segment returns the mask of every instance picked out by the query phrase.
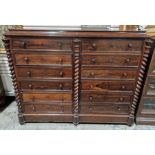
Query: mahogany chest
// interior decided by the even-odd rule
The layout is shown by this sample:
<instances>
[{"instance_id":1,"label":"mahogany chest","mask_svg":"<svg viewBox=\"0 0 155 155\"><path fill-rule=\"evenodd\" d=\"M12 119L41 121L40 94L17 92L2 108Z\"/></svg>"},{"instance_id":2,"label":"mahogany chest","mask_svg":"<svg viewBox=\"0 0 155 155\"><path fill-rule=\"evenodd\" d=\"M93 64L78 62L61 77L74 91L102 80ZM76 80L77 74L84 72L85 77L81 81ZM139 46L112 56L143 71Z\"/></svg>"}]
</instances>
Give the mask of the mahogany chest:
<instances>
[{"instance_id":1,"label":"mahogany chest","mask_svg":"<svg viewBox=\"0 0 155 155\"><path fill-rule=\"evenodd\" d=\"M19 120L21 124L28 122L72 122L76 125L79 123L119 123L131 125L134 121L135 117L135 112L143 85L144 76L146 71L146 67L150 53L150 41L147 35L143 32L128 32L78 31L63 31L41 30L27 30L21 29L15 30L11 29L5 35L5 47L7 52L13 80L19 112Z\"/></svg>"}]
</instances>

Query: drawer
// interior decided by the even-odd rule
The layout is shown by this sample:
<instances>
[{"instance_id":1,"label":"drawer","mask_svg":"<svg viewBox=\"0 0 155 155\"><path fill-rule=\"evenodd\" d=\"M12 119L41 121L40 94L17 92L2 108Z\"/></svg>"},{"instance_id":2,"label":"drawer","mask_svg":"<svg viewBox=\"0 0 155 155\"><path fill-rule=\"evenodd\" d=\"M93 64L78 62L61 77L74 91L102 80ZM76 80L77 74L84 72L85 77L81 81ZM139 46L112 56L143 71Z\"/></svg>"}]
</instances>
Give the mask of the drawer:
<instances>
[{"instance_id":1,"label":"drawer","mask_svg":"<svg viewBox=\"0 0 155 155\"><path fill-rule=\"evenodd\" d=\"M130 107L129 106L128 104L119 104L113 103L113 104L97 105L93 106L95 105L82 105L80 111L81 114L128 114L129 112Z\"/></svg>"},{"instance_id":2,"label":"drawer","mask_svg":"<svg viewBox=\"0 0 155 155\"><path fill-rule=\"evenodd\" d=\"M112 81L100 80L82 80L82 90L86 90L101 91L109 91L107 90L112 91L133 91L135 87L135 81L128 81L112 80L114 81L110 80Z\"/></svg>"},{"instance_id":3,"label":"drawer","mask_svg":"<svg viewBox=\"0 0 155 155\"><path fill-rule=\"evenodd\" d=\"M36 54L29 53L27 54L15 54L15 61L17 65L28 65L26 64L35 65L70 65L71 67L72 63L72 55L62 54L40 54L42 53Z\"/></svg>"},{"instance_id":4,"label":"drawer","mask_svg":"<svg viewBox=\"0 0 155 155\"><path fill-rule=\"evenodd\" d=\"M38 80L38 81L36 80L32 81L34 80L29 81L31 80L24 81L23 79L23 81L19 81L19 83L20 89L24 90L26 89L37 90L35 89L46 90L72 90L72 83L71 79L70 81L57 80L43 81Z\"/></svg>"},{"instance_id":5,"label":"drawer","mask_svg":"<svg viewBox=\"0 0 155 155\"><path fill-rule=\"evenodd\" d=\"M91 65L96 66L94 65L105 66L120 66L124 67L129 66L138 67L141 56L142 55L135 55L137 54L133 55L129 54L129 55L122 53L117 54L113 53L114 54L83 54L82 57L82 65L84 66Z\"/></svg>"},{"instance_id":6,"label":"drawer","mask_svg":"<svg viewBox=\"0 0 155 155\"><path fill-rule=\"evenodd\" d=\"M116 69L112 68L110 69L106 69L102 68L104 69L98 68L95 69L85 68L80 69L83 71L81 71L82 73L82 78L92 78L90 79L95 78L93 79L98 78L103 78L107 79L105 78L112 79L114 78L117 79L115 78L120 79L135 79L137 75L137 71L136 70L126 69Z\"/></svg>"},{"instance_id":7,"label":"drawer","mask_svg":"<svg viewBox=\"0 0 155 155\"><path fill-rule=\"evenodd\" d=\"M21 77L28 78L32 77L39 78L71 78L72 76L72 68L66 67L61 68L63 67L25 67L21 66L23 67L16 67L16 69L17 77Z\"/></svg>"},{"instance_id":8,"label":"drawer","mask_svg":"<svg viewBox=\"0 0 155 155\"><path fill-rule=\"evenodd\" d=\"M127 94L123 93L125 94L121 93L122 94L118 93L110 93L104 92L106 93L98 92L92 92L86 93L82 92L81 95L81 102L86 102L82 104L87 104L91 103L100 102L100 104L106 102L130 102L132 99L132 94L129 94L125 93Z\"/></svg>"},{"instance_id":9,"label":"drawer","mask_svg":"<svg viewBox=\"0 0 155 155\"><path fill-rule=\"evenodd\" d=\"M42 93L36 92L24 92L22 96L23 100L23 102L34 102L39 103L47 101L52 103L57 102L63 103L64 102L71 102L72 100L72 93L70 92L71 93L67 92L68 93L61 92L57 93L59 92L40 92Z\"/></svg>"},{"instance_id":10,"label":"drawer","mask_svg":"<svg viewBox=\"0 0 155 155\"><path fill-rule=\"evenodd\" d=\"M44 104L23 104L22 106L24 114L36 114L34 113L43 114L49 114L54 113L58 114L61 113L59 114L63 113L61 114L66 113L72 113L72 106L70 105L65 105L59 104L61 105Z\"/></svg>"},{"instance_id":11,"label":"drawer","mask_svg":"<svg viewBox=\"0 0 155 155\"><path fill-rule=\"evenodd\" d=\"M139 51L139 53L142 49L143 41L139 40L125 39L127 40L123 39L86 39L88 40L83 40L82 45L83 52L84 51L89 51L91 52L96 51L100 52L105 51L116 51L114 52L121 51L127 51L125 52L132 51Z\"/></svg>"},{"instance_id":12,"label":"drawer","mask_svg":"<svg viewBox=\"0 0 155 155\"><path fill-rule=\"evenodd\" d=\"M31 39L33 38L29 38L25 39L14 39L12 44L12 48L15 49L42 49L59 50L66 50L71 51L72 49L72 40L70 39L57 39L49 38L51 39L41 38L42 39L37 38Z\"/></svg>"}]
</instances>

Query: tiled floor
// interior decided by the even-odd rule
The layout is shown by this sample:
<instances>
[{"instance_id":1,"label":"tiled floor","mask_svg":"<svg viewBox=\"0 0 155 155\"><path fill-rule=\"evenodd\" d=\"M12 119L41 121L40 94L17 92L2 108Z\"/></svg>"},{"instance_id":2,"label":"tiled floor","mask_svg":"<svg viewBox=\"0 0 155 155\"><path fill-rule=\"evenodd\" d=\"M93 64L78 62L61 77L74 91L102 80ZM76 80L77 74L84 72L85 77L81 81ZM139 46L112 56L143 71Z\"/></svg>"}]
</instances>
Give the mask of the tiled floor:
<instances>
[{"instance_id":1,"label":"tiled floor","mask_svg":"<svg viewBox=\"0 0 155 155\"><path fill-rule=\"evenodd\" d=\"M126 125L118 125L92 124L81 124L77 126L77 127L70 123L29 123L22 125L19 124L17 114L18 113L17 110L16 102L14 102L12 103L0 113L0 129L3 130L82 130L120 130L154 130L155 128L155 126L148 126L138 125L134 125L131 127L130 127Z\"/></svg>"}]
</instances>

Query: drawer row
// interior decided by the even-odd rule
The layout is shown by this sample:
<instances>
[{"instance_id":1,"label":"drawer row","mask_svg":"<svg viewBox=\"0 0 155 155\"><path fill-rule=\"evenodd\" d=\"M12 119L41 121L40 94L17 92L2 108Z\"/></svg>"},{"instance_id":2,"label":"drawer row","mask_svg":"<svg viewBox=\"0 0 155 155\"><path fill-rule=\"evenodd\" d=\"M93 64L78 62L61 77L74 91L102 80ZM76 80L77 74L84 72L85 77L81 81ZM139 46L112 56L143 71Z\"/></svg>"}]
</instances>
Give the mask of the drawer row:
<instances>
[{"instance_id":1,"label":"drawer row","mask_svg":"<svg viewBox=\"0 0 155 155\"><path fill-rule=\"evenodd\" d=\"M124 80L81 80L81 90L86 91L122 91L134 91L135 83L135 81L133 80L126 81ZM72 81L70 80L21 80L23 81L19 81L19 88L22 90L36 90L59 91L63 91L61 90L67 91L71 91L73 87Z\"/></svg>"},{"instance_id":2,"label":"drawer row","mask_svg":"<svg viewBox=\"0 0 155 155\"><path fill-rule=\"evenodd\" d=\"M143 41L141 40L128 39L124 40L120 39L81 39L81 47L83 52L86 51L141 51L143 45ZM12 43L12 49L14 50L31 49L35 50L42 49L47 50L45 49L53 50L57 50L62 51L66 50L68 51L72 51L72 39L64 38L57 38L59 39L52 38L46 39L48 38L37 38L31 39L33 38L21 39L15 39L15 37Z\"/></svg>"},{"instance_id":3,"label":"drawer row","mask_svg":"<svg viewBox=\"0 0 155 155\"><path fill-rule=\"evenodd\" d=\"M29 79L30 77L33 78L43 78L47 79L58 78L62 78L60 79L67 78L72 79L72 68L70 67L41 67L35 66L37 67L27 66L19 66L17 67L16 68L16 73L18 78L25 78ZM95 69L86 67L81 68L81 78L84 79L92 79L96 78L107 79L131 79L135 80L137 75L137 71L138 70L129 68L130 69L122 68L101 68L94 68Z\"/></svg>"},{"instance_id":4,"label":"drawer row","mask_svg":"<svg viewBox=\"0 0 155 155\"><path fill-rule=\"evenodd\" d=\"M115 54L117 53L107 54L109 53L102 54L96 53L98 54L82 54L81 58L81 62L82 66L111 66L132 67L138 67L139 65L141 55L139 54L127 54L121 53ZM72 66L72 55L70 54L57 54L59 53L53 54L41 53L37 54L27 53L24 54L20 53L21 54L17 53L15 55L15 64L18 65L44 65L63 66Z\"/></svg>"},{"instance_id":5,"label":"drawer row","mask_svg":"<svg viewBox=\"0 0 155 155\"><path fill-rule=\"evenodd\" d=\"M70 105L60 105L42 104L23 104L22 107L24 114L72 114L73 112L73 107ZM95 105L81 105L80 108L80 113L83 114L120 114L128 114L130 107L128 104L113 103L113 104Z\"/></svg>"},{"instance_id":6,"label":"drawer row","mask_svg":"<svg viewBox=\"0 0 155 155\"><path fill-rule=\"evenodd\" d=\"M88 105L86 104L94 105L97 103L101 104L102 106L102 103L107 102L111 103L115 102L124 103L130 103L131 99L132 101L133 94L131 93L121 92L123 93L115 92L114 94L107 92L85 92L81 92L80 97L80 103ZM68 104L68 102L71 106L72 102L72 92L39 92L35 92L31 91L33 92L23 92L22 95L22 101L25 103L40 103L40 104L45 102L52 103L50 104L55 103L59 104L61 103Z\"/></svg>"}]
</instances>

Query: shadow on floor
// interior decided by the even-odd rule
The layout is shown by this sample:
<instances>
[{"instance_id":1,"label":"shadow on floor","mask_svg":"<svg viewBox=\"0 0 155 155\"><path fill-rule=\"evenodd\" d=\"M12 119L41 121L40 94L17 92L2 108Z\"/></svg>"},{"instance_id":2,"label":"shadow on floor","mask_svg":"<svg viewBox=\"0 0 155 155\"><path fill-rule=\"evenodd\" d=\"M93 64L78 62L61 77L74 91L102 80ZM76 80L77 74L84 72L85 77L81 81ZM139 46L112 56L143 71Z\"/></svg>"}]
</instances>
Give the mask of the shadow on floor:
<instances>
[{"instance_id":1,"label":"shadow on floor","mask_svg":"<svg viewBox=\"0 0 155 155\"><path fill-rule=\"evenodd\" d=\"M0 106L0 113L4 111L14 100L15 102L15 97L13 96L7 96L6 99L5 104Z\"/></svg>"}]
</instances>

